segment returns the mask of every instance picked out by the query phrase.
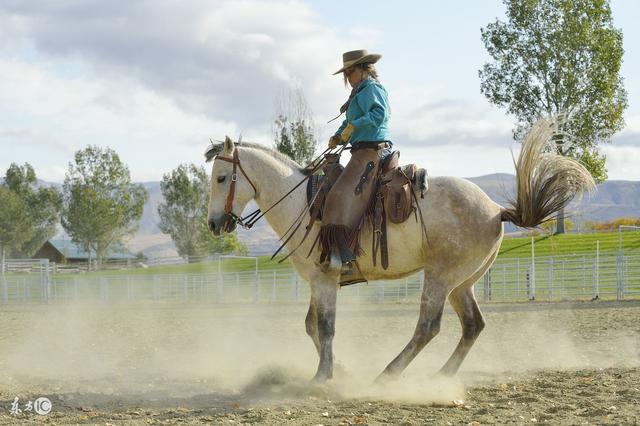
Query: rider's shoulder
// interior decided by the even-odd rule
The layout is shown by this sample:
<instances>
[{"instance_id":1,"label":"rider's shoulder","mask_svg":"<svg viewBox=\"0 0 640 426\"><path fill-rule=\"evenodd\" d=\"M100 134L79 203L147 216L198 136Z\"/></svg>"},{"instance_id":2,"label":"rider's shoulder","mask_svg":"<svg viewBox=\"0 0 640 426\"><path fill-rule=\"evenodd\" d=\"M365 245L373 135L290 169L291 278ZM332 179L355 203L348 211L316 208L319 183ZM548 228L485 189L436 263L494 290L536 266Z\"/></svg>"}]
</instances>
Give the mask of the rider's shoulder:
<instances>
[{"instance_id":1,"label":"rider's shoulder","mask_svg":"<svg viewBox=\"0 0 640 426\"><path fill-rule=\"evenodd\" d=\"M384 87L378 80L372 78L369 78L364 81L364 85L362 89L362 92L367 92L371 93L376 92L382 92L386 93L386 89Z\"/></svg>"}]
</instances>

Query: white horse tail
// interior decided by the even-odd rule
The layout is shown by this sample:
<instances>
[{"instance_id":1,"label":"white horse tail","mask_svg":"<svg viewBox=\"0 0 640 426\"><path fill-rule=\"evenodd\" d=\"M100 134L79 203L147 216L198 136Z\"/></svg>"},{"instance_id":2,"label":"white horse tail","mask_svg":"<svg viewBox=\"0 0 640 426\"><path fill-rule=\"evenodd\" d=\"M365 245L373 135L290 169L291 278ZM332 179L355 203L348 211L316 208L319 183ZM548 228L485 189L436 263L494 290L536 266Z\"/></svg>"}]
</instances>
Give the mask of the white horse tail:
<instances>
[{"instance_id":1,"label":"white horse tail","mask_svg":"<svg viewBox=\"0 0 640 426\"><path fill-rule=\"evenodd\" d=\"M522 148L516 164L516 200L509 200L510 206L502 210L502 220L511 222L520 227L529 228L537 226L565 207L576 195L580 195L585 191L592 192L595 188L595 181L585 167L573 158L562 156L555 153L555 146L551 146L551 138L558 133L557 120L552 118L544 118L537 121L533 126L522 144Z\"/></svg>"}]
</instances>

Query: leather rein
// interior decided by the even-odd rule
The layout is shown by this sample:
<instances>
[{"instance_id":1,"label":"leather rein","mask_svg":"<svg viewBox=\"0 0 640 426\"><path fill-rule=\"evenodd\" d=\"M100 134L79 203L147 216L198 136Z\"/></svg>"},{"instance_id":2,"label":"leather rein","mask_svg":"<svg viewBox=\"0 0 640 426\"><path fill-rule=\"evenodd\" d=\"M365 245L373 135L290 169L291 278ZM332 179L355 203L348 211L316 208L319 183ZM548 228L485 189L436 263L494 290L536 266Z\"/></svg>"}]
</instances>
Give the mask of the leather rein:
<instances>
[{"instance_id":1,"label":"leather rein","mask_svg":"<svg viewBox=\"0 0 640 426\"><path fill-rule=\"evenodd\" d=\"M251 229L254 224L276 206L313 175L314 172L320 169L324 163L324 155L332 149L327 148L324 152L311 162L308 168L310 173L288 192L266 210L263 212L259 208L245 216L241 217L233 213L233 202L235 195L236 187L236 183L238 179L237 168L239 168L242 173L252 187L255 193L254 198L257 196L257 189L244 170L240 162L238 154L238 149L234 149L233 157L231 158L218 155L214 158L233 164L230 188L226 198L224 213L231 217L237 224L246 229ZM344 145L340 151L344 150Z\"/></svg>"}]
</instances>

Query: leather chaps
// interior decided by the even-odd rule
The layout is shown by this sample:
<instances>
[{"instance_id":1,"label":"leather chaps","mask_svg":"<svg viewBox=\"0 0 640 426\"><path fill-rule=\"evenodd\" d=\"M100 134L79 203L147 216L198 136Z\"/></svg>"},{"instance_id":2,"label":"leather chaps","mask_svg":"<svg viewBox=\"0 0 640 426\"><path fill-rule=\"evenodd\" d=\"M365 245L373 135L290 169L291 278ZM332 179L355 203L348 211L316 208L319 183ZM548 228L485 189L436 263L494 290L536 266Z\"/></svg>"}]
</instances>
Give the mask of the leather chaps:
<instances>
[{"instance_id":1,"label":"leather chaps","mask_svg":"<svg viewBox=\"0 0 640 426\"><path fill-rule=\"evenodd\" d=\"M366 214L373 206L374 193L376 189L376 180L380 160L377 150L377 145L362 147L354 147L351 152L351 159L327 195L322 215L322 225L319 237L321 248L320 263L330 260L332 252L339 256L343 263L354 261L361 250L359 246L358 236L364 222Z\"/></svg>"}]
</instances>

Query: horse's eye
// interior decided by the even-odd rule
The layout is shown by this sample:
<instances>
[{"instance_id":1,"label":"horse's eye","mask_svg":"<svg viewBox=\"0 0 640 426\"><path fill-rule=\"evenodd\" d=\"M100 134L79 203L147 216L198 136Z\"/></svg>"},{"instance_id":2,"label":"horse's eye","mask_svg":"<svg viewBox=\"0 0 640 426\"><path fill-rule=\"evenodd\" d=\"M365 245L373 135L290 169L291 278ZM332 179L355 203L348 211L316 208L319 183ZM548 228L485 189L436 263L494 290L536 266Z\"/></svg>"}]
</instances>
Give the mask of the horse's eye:
<instances>
[{"instance_id":1,"label":"horse's eye","mask_svg":"<svg viewBox=\"0 0 640 426\"><path fill-rule=\"evenodd\" d=\"M224 182L226 178L226 176L218 176L217 178L217 182L220 183Z\"/></svg>"}]
</instances>

